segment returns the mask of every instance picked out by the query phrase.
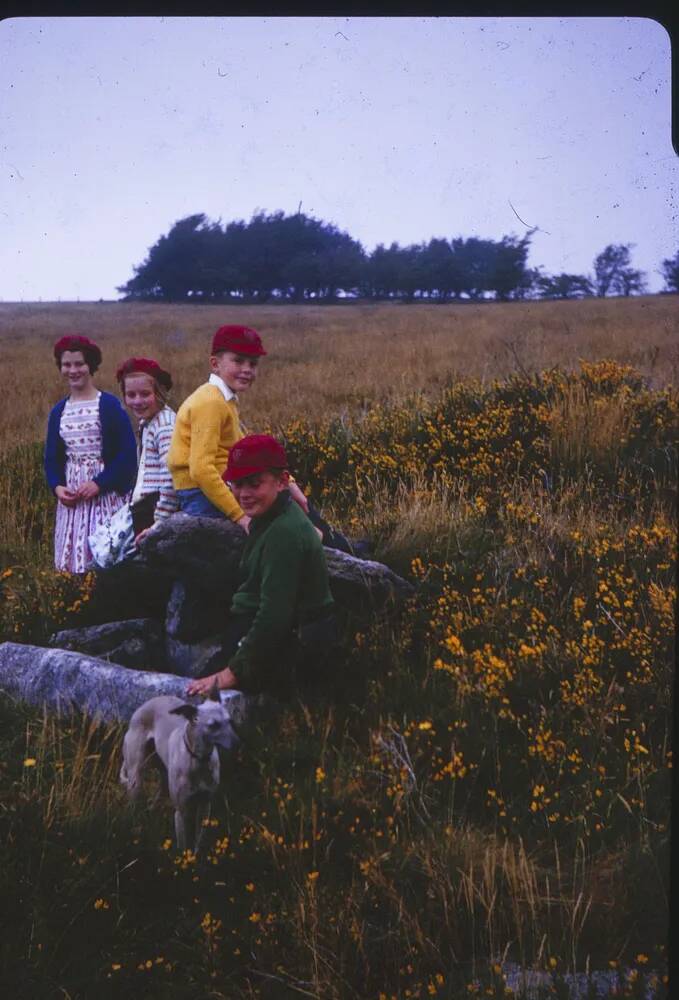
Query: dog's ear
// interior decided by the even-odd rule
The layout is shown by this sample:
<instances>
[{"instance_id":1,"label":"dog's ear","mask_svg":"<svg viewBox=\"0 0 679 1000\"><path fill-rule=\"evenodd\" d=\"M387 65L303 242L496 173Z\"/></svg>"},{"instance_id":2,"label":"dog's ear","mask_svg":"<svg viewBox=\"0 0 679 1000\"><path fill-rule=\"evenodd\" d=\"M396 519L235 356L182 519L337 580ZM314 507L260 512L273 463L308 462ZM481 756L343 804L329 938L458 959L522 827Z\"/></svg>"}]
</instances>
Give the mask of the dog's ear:
<instances>
[{"instance_id":1,"label":"dog's ear","mask_svg":"<svg viewBox=\"0 0 679 1000\"><path fill-rule=\"evenodd\" d=\"M214 701L221 702L218 685L217 681L215 680L211 688L208 696L208 700Z\"/></svg>"},{"instance_id":2,"label":"dog's ear","mask_svg":"<svg viewBox=\"0 0 679 1000\"><path fill-rule=\"evenodd\" d=\"M190 722L194 722L197 716L198 708L195 704L184 703L170 710L170 714L175 714L183 716Z\"/></svg>"}]
</instances>

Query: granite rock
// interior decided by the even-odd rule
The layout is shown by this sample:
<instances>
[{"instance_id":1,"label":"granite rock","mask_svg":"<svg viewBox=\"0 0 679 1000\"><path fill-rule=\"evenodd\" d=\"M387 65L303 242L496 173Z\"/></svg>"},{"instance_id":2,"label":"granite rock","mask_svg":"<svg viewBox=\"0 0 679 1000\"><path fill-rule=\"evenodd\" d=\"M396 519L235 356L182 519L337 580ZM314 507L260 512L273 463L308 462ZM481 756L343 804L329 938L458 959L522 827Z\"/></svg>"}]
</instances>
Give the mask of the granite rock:
<instances>
[{"instance_id":1,"label":"granite rock","mask_svg":"<svg viewBox=\"0 0 679 1000\"><path fill-rule=\"evenodd\" d=\"M118 591L151 590L154 602L160 606L160 618L133 618L54 634L48 648L11 643L0 644L0 689L19 699L57 711L70 707L100 718L126 720L146 699L161 694L184 695L188 678L223 667L219 634L223 629L231 597L239 582L239 563L247 535L231 521L174 514L146 537L131 567L121 567L100 575L115 597ZM325 547L331 589L339 609L368 614L397 606L414 593L414 587L383 564ZM238 691L234 704L251 705L253 700Z\"/></svg>"},{"instance_id":2,"label":"granite rock","mask_svg":"<svg viewBox=\"0 0 679 1000\"><path fill-rule=\"evenodd\" d=\"M194 584L177 579L173 586L167 606L165 620L165 629L167 636L184 643L195 642L223 628L227 617L230 601L231 588L229 588L229 601L225 600L221 593L207 593Z\"/></svg>"},{"instance_id":3,"label":"granite rock","mask_svg":"<svg viewBox=\"0 0 679 1000\"><path fill-rule=\"evenodd\" d=\"M218 636L212 635L191 643L185 643L167 634L165 641L165 669L184 677L195 677L217 671L226 665L222 651L222 644Z\"/></svg>"},{"instance_id":4,"label":"granite rock","mask_svg":"<svg viewBox=\"0 0 679 1000\"><path fill-rule=\"evenodd\" d=\"M161 666L165 658L164 637L162 624L153 619L128 619L128 620L59 631L50 637L49 646L65 650L73 650L97 657L102 660L135 669L146 669L152 666Z\"/></svg>"},{"instance_id":5,"label":"granite rock","mask_svg":"<svg viewBox=\"0 0 679 1000\"><path fill-rule=\"evenodd\" d=\"M44 707L60 714L74 709L105 721L128 721L135 710L148 699L160 695L173 695L185 699L187 679L171 674L134 670L73 651L7 642L0 644L0 689L11 697L37 707ZM256 700L240 692L229 692L227 701L235 723L243 722L249 717Z\"/></svg>"},{"instance_id":6,"label":"granite rock","mask_svg":"<svg viewBox=\"0 0 679 1000\"><path fill-rule=\"evenodd\" d=\"M141 543L139 559L141 563L151 569L163 571L171 579L180 580L192 591L210 594L219 593L228 607L231 596L237 585L239 562L246 538L245 532L232 521L205 517L195 517L179 512L163 520Z\"/></svg>"},{"instance_id":7,"label":"granite rock","mask_svg":"<svg viewBox=\"0 0 679 1000\"><path fill-rule=\"evenodd\" d=\"M332 594L338 605L354 612L379 611L389 605L398 606L415 593L414 586L383 564L375 561L357 558L340 551L326 547L325 552Z\"/></svg>"},{"instance_id":8,"label":"granite rock","mask_svg":"<svg viewBox=\"0 0 679 1000\"><path fill-rule=\"evenodd\" d=\"M239 582L239 563L246 537L245 533L231 521L175 514L163 521L141 544L141 558L150 568L165 570L174 580L181 580L182 588L173 590L168 609L168 633L186 642L192 632L196 636L209 634L214 614L223 615ZM332 594L338 604L353 611L378 610L390 603L399 604L414 592L412 585L381 563L355 557L327 546L325 550ZM197 613L202 600L206 611Z\"/></svg>"}]
</instances>

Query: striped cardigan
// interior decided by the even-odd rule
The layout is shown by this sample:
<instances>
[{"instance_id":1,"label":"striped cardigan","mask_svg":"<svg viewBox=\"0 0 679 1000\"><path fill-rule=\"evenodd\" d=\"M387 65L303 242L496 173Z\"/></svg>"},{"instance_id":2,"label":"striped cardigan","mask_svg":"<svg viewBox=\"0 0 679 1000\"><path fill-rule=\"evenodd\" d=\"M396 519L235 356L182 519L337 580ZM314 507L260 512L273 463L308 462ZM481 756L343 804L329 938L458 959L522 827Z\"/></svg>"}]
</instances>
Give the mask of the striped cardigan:
<instances>
[{"instance_id":1,"label":"striped cardigan","mask_svg":"<svg viewBox=\"0 0 679 1000\"><path fill-rule=\"evenodd\" d=\"M147 423L140 421L141 447L138 476L132 499L133 503L148 494L159 490L160 495L154 511L154 522L164 519L178 510L178 501L173 487L172 478L166 462L176 418L175 413L170 407L166 406Z\"/></svg>"}]
</instances>

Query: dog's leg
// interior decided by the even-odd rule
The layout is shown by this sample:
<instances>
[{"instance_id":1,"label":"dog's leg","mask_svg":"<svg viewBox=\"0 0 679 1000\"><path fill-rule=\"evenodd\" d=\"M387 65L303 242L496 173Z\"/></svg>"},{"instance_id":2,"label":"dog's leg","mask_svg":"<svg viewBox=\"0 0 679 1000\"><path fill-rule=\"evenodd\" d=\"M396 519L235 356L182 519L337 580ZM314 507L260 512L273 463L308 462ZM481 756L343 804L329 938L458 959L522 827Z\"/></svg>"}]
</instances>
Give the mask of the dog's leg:
<instances>
[{"instance_id":1,"label":"dog's leg","mask_svg":"<svg viewBox=\"0 0 679 1000\"><path fill-rule=\"evenodd\" d=\"M152 798L150 798L149 803L152 808L156 806L163 798L169 796L169 789L167 771L162 761L157 752L153 751L147 758L147 762L152 765L158 776L159 782L158 788Z\"/></svg>"},{"instance_id":2,"label":"dog's leg","mask_svg":"<svg viewBox=\"0 0 679 1000\"><path fill-rule=\"evenodd\" d=\"M177 849L181 854L186 850L187 846L186 839L186 826L187 828L186 818L183 810L176 807L174 815L175 832L177 845Z\"/></svg>"},{"instance_id":3,"label":"dog's leg","mask_svg":"<svg viewBox=\"0 0 679 1000\"><path fill-rule=\"evenodd\" d=\"M132 779L130 772L132 769L130 760L128 760L129 754L129 743L128 739L129 733L129 729L125 734L123 742L122 755L122 763L119 775L120 782L129 790Z\"/></svg>"},{"instance_id":4,"label":"dog's leg","mask_svg":"<svg viewBox=\"0 0 679 1000\"><path fill-rule=\"evenodd\" d=\"M194 816L195 814L194 834L195 852L198 853L205 833L205 828L204 821L208 819L210 814L210 798L202 796L195 801Z\"/></svg>"}]
</instances>

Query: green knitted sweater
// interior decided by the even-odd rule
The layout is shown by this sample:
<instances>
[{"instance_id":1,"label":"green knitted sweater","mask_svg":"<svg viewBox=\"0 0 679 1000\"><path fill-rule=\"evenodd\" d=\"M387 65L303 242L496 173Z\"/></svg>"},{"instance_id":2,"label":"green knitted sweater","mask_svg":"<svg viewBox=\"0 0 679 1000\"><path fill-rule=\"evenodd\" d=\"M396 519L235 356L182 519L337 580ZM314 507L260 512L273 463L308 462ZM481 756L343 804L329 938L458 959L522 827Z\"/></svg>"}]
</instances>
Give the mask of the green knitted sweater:
<instances>
[{"instance_id":1,"label":"green knitted sweater","mask_svg":"<svg viewBox=\"0 0 679 1000\"><path fill-rule=\"evenodd\" d=\"M264 515L252 519L240 566L242 581L232 600L231 611L233 615L255 613L254 621L228 664L242 686L247 689L259 688L266 672L275 666L275 660L285 658L293 630L299 625L318 620L330 612L334 604L329 588L327 567L322 543L309 519L285 489Z\"/></svg>"}]
</instances>

